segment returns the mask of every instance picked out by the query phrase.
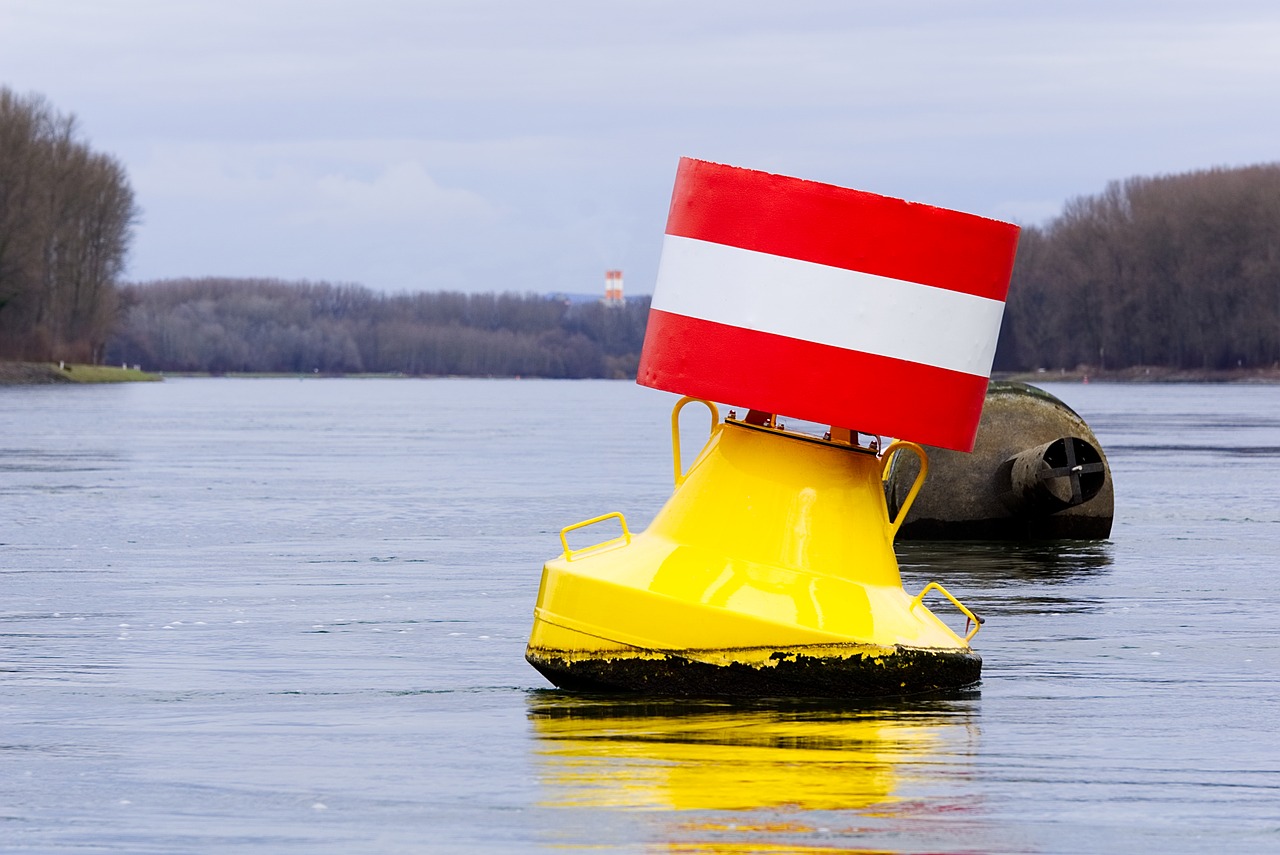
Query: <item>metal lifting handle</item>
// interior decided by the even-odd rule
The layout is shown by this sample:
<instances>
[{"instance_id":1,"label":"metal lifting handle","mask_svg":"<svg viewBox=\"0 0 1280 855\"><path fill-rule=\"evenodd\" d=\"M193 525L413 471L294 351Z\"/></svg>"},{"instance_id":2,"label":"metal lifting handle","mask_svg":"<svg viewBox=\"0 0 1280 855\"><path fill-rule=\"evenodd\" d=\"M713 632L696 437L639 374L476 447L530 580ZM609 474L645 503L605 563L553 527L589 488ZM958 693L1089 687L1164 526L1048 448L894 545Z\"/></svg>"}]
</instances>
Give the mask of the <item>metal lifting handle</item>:
<instances>
[{"instance_id":1,"label":"metal lifting handle","mask_svg":"<svg viewBox=\"0 0 1280 855\"><path fill-rule=\"evenodd\" d=\"M885 480L885 475L895 456L901 450L909 450L916 454L920 462L920 470L893 520L888 519L886 507L886 522L889 528L889 537L892 541L928 475L928 455L921 446L915 443L899 440L889 445L881 455L881 482Z\"/></svg>"},{"instance_id":2,"label":"metal lifting handle","mask_svg":"<svg viewBox=\"0 0 1280 855\"><path fill-rule=\"evenodd\" d=\"M629 544L631 536L623 514L619 512L612 512L567 526L560 531L560 538L566 559L571 561L575 555L619 542ZM617 518L621 525L622 532L621 536L576 550L570 550L567 541L567 534L572 531L601 522L611 518Z\"/></svg>"},{"instance_id":3,"label":"metal lifting handle","mask_svg":"<svg viewBox=\"0 0 1280 855\"><path fill-rule=\"evenodd\" d=\"M964 605L937 582L930 582L912 601L909 607L909 611L921 604L926 594L933 590L939 591L967 617L966 627L967 633L963 641L967 644L974 638L984 623L983 619L979 617ZM967 629L972 623L972 630Z\"/></svg>"},{"instance_id":4,"label":"metal lifting handle","mask_svg":"<svg viewBox=\"0 0 1280 855\"><path fill-rule=\"evenodd\" d=\"M720 424L718 407L712 402L703 399L685 396L676 403L671 416L673 453L674 481L675 486L679 487L685 479L681 457L681 444L679 428L679 415L684 406L693 402L704 404L709 409L711 422L709 435L714 435Z\"/></svg>"}]
</instances>

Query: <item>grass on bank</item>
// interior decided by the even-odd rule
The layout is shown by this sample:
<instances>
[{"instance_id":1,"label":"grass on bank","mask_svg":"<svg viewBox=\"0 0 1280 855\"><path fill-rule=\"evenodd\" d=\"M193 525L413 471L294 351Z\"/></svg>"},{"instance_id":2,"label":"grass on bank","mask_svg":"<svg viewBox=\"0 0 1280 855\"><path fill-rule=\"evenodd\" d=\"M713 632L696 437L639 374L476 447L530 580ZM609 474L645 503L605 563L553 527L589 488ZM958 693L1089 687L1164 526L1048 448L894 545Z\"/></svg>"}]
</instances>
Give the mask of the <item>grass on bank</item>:
<instances>
[{"instance_id":1,"label":"grass on bank","mask_svg":"<svg viewBox=\"0 0 1280 855\"><path fill-rule=\"evenodd\" d=\"M79 364L0 362L0 385L32 385L47 384L145 382L162 380L162 376L136 369L114 366Z\"/></svg>"}]
</instances>

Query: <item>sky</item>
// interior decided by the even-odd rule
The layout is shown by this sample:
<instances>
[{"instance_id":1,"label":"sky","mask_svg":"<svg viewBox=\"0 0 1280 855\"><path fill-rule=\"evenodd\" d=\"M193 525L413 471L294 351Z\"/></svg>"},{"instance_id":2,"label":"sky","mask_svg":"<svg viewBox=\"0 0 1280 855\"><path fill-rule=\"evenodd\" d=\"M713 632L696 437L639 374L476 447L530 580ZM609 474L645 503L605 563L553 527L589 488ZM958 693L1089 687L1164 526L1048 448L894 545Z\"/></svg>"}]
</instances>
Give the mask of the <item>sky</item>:
<instances>
[{"instance_id":1,"label":"sky","mask_svg":"<svg viewBox=\"0 0 1280 855\"><path fill-rule=\"evenodd\" d=\"M591 293L603 290L605 269L622 268L628 295L652 292L677 160L686 156L822 181L1029 225L1045 224L1072 198L1100 193L1112 179L1280 161L1280 5L1272 0L1036 0L880 0L359 0L0 0L0 87L42 95L61 113L77 117L84 141L125 164L140 208L126 276L129 281L218 276L353 283L388 292L433 290Z\"/></svg>"}]
</instances>

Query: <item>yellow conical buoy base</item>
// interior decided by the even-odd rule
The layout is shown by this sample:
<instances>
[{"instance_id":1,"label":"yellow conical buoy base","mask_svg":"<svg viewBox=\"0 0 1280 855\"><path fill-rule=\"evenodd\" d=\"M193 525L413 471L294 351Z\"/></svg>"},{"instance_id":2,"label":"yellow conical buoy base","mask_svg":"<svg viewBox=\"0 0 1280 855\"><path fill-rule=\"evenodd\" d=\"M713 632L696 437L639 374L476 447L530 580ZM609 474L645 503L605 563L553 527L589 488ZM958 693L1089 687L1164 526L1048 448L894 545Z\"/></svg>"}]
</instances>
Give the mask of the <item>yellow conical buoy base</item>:
<instances>
[{"instance_id":1,"label":"yellow conical buoy base","mask_svg":"<svg viewBox=\"0 0 1280 855\"><path fill-rule=\"evenodd\" d=\"M936 583L912 598L903 589L891 541L908 508L888 519L881 477L890 456L902 446L924 456L917 446L900 442L880 454L857 446L730 419L714 424L710 439L686 475L677 473L677 489L646 531L632 535L616 513L570 527L562 535L566 552L545 564L526 659L555 685L568 690L630 691L679 696L730 696L865 697L914 694L963 687L979 680L981 660L960 637L926 608L921 599ZM567 548L566 532L616 516L623 525L621 537L579 551ZM973 621L976 617L943 591Z\"/></svg>"}]
</instances>

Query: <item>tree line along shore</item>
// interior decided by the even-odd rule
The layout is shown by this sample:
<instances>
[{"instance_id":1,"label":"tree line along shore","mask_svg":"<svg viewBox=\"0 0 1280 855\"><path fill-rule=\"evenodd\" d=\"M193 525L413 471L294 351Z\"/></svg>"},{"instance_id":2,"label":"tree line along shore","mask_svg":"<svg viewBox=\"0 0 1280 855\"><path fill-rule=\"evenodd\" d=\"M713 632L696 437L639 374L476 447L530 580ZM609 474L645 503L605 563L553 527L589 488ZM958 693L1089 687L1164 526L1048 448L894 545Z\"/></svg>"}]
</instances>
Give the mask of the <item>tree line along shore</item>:
<instances>
[{"instance_id":1,"label":"tree line along shore","mask_svg":"<svg viewBox=\"0 0 1280 855\"><path fill-rule=\"evenodd\" d=\"M256 280L190 279L122 287L122 314L116 334L106 348L108 361L167 371L229 373L383 374L571 378L634 378L648 314L647 296L620 303L537 295L430 292L390 295L357 286Z\"/></svg>"},{"instance_id":2,"label":"tree line along shore","mask_svg":"<svg viewBox=\"0 0 1280 855\"><path fill-rule=\"evenodd\" d=\"M139 366L153 372L455 375L567 378L634 377L647 318L648 297L620 303L531 294L468 294L435 290L385 295L357 285L253 279L196 278L125 284L119 283L138 213L125 171L117 159L89 148L73 117L61 114L38 95L20 96L0 86L0 361L58 365L65 380L67 363ZM1051 222L1023 228L993 370L1003 376L1131 380L1274 379L1280 372L1280 163L1117 180L1097 195L1075 198ZM51 375L10 366L0 380Z\"/></svg>"},{"instance_id":3,"label":"tree line along shore","mask_svg":"<svg viewBox=\"0 0 1280 855\"><path fill-rule=\"evenodd\" d=\"M1042 227L1024 228L1021 235L995 364L996 370L1074 369L1116 373L1137 368L1168 372L1269 372L1280 367L1280 163L1230 169L1225 168L1113 182L1100 194L1072 200L1059 217Z\"/></svg>"}]
</instances>

